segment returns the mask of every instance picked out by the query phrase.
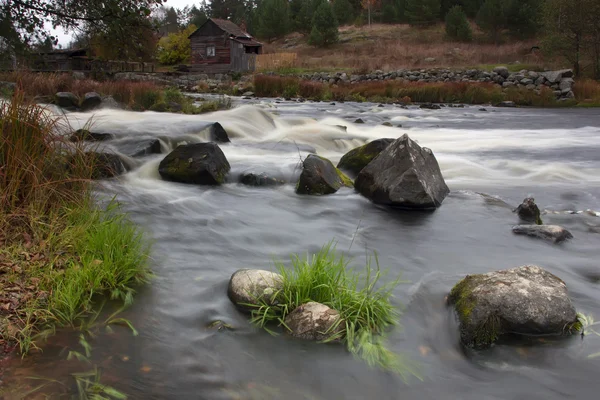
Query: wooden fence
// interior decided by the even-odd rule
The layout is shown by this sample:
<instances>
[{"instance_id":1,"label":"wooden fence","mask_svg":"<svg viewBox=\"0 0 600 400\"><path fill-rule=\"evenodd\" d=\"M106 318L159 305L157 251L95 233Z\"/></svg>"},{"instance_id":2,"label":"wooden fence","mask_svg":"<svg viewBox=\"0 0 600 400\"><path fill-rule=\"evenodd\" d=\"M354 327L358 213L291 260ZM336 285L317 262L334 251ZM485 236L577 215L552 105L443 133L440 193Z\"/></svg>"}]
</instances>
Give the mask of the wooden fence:
<instances>
[{"instance_id":1,"label":"wooden fence","mask_svg":"<svg viewBox=\"0 0 600 400\"><path fill-rule=\"evenodd\" d=\"M256 57L256 70L259 71L272 70L282 68L290 68L296 66L297 62L297 53L274 53L272 54L261 54Z\"/></svg>"}]
</instances>

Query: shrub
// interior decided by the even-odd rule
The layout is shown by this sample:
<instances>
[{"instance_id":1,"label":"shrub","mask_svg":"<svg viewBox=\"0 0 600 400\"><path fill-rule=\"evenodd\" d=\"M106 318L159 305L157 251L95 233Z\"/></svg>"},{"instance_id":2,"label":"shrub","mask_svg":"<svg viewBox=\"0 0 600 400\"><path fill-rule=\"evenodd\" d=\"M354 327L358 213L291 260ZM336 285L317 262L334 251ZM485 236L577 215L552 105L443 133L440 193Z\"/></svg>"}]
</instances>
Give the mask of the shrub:
<instances>
[{"instance_id":1,"label":"shrub","mask_svg":"<svg viewBox=\"0 0 600 400\"><path fill-rule=\"evenodd\" d=\"M446 24L446 33L449 38L454 39L465 42L472 41L472 31L466 15L460 6L457 5L451 8L446 16L445 20Z\"/></svg>"},{"instance_id":2,"label":"shrub","mask_svg":"<svg viewBox=\"0 0 600 400\"><path fill-rule=\"evenodd\" d=\"M314 14L312 22L312 28L309 39L309 44L321 47L325 47L337 42L338 40L338 22L333 13L331 5L327 2L324 2L319 5Z\"/></svg>"},{"instance_id":3,"label":"shrub","mask_svg":"<svg viewBox=\"0 0 600 400\"><path fill-rule=\"evenodd\" d=\"M189 37L196 29L195 25L191 24L185 29L177 33L172 33L167 36L160 39L158 43L157 52L159 62L166 65L172 65L188 61L191 55L191 49Z\"/></svg>"},{"instance_id":4,"label":"shrub","mask_svg":"<svg viewBox=\"0 0 600 400\"><path fill-rule=\"evenodd\" d=\"M340 25L345 25L350 23L354 18L354 10L352 6L348 0L333 0L333 13L335 17Z\"/></svg>"}]
</instances>

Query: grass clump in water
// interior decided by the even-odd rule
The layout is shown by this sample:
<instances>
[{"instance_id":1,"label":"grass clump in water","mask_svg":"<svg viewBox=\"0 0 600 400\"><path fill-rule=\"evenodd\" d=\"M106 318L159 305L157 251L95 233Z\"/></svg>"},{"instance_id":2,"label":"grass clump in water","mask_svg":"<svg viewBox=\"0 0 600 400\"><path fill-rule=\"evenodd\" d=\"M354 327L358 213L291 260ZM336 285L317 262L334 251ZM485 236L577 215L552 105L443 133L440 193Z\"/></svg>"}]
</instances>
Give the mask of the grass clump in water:
<instances>
[{"instance_id":1,"label":"grass clump in water","mask_svg":"<svg viewBox=\"0 0 600 400\"><path fill-rule=\"evenodd\" d=\"M390 328L399 324L400 313L391 302L393 289L400 283L399 278L385 285L378 285L382 274L375 255L376 268L372 268L370 257L363 272L359 273L348 268L348 262L343 256L338 254L333 244L329 243L316 254L302 258L296 255L292 257L292 268L288 269L280 262L276 262L277 271L283 276L283 287L270 298L266 300L252 310L252 323L269 330L269 325L274 323L285 327L285 317L299 306L312 301L321 303L339 312L344 330L329 337L326 341L342 341L352 353L360 357L371 365L394 371L405 377L412 375L418 376L416 370L402 361L401 357L386 348L382 335ZM339 326L333 326L331 331L337 333Z\"/></svg>"}]
</instances>

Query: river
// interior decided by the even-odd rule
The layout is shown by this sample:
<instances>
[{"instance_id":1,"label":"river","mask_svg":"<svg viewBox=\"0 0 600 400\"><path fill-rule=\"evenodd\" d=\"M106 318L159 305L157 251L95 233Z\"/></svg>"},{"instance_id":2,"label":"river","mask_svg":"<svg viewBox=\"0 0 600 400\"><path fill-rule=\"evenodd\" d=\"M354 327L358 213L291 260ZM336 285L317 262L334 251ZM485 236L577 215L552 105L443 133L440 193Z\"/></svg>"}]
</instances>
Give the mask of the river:
<instances>
[{"instance_id":1,"label":"river","mask_svg":"<svg viewBox=\"0 0 600 400\"><path fill-rule=\"evenodd\" d=\"M140 332L135 338L124 328L93 338L94 362L102 369L106 382L135 399L529 399L595 398L600 388L600 358L587 358L600 350L600 336L590 335L557 341L540 339L525 343L499 345L485 351L464 350L460 345L456 319L444 300L452 286L465 275L537 263L565 280L578 311L600 318L600 134L600 116L597 109L521 109L468 107L432 110L366 103L318 103L236 99L232 110L197 116L104 110L93 113L94 129L129 137L161 137L166 144L207 140L197 133L204 121L219 121L228 132L232 143L220 145L231 165L231 183L215 188L170 183L160 180L156 167L165 154L145 157L139 167L118 179L103 182L99 192L105 197L116 195L125 209L153 240L152 269L156 275L151 284L140 290L132 307L123 313ZM403 307L402 326L388 336L390 348L408 358L421 369L421 378L403 381L400 377L368 366L337 345L321 345L270 335L249 325L247 318L231 305L225 292L230 275L240 268L273 269L273 259L289 260L290 254L312 252L334 239L338 249L353 257L352 266L364 267L365 253L377 252L381 266L389 271L388 281L400 275L406 282L395 289L395 305ZM295 195L294 184L299 174L299 161L313 150L336 163L345 152L372 139L400 136L405 133L434 152L452 193L435 212L406 212L377 206L346 187L331 196L316 197ZM44 376L66 382L70 372L87 368L71 361L65 366L64 343L74 343L76 334L64 332L49 340L43 354L12 364L5 379ZM561 224L572 232L575 240L559 245L513 235L510 227L518 222L512 209L531 194L541 208L552 212L542 216L546 224ZM291 182L279 188L252 188L234 182L245 171L266 172ZM87 121L93 114L73 113L67 115L75 128ZM233 329L210 328L214 321L223 321ZM352 123L360 117L365 124Z\"/></svg>"}]
</instances>

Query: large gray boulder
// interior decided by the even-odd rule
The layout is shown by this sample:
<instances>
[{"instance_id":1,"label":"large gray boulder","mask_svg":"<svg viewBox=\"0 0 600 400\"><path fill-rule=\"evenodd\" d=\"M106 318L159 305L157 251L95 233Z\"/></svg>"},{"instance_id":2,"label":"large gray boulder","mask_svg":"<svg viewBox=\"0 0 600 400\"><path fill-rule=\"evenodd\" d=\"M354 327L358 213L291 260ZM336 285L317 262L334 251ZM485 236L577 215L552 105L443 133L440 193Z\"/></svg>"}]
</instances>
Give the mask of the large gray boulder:
<instances>
[{"instance_id":1,"label":"large gray boulder","mask_svg":"<svg viewBox=\"0 0 600 400\"><path fill-rule=\"evenodd\" d=\"M180 145L163 159L159 165L159 172L162 178L169 181L184 183L207 185L218 185L224 183L227 174L231 168L229 163L220 148L215 143L196 143L198 144Z\"/></svg>"},{"instance_id":2,"label":"large gray boulder","mask_svg":"<svg viewBox=\"0 0 600 400\"><path fill-rule=\"evenodd\" d=\"M519 219L524 222L533 223L540 225L543 224L540 211L538 207L535 202L534 198L529 197L529 198L524 199L522 203L514 210L518 215Z\"/></svg>"},{"instance_id":3,"label":"large gray boulder","mask_svg":"<svg viewBox=\"0 0 600 400\"><path fill-rule=\"evenodd\" d=\"M553 84L556 83L560 83L563 78L572 78L573 76L573 71L570 69L564 69L566 70L550 71L541 73L541 75L545 77L547 81L548 81Z\"/></svg>"},{"instance_id":4,"label":"large gray boulder","mask_svg":"<svg viewBox=\"0 0 600 400\"><path fill-rule=\"evenodd\" d=\"M336 340L340 339L345 327L338 312L325 305L315 302L309 302L298 307L285 317L285 324L291 336L302 339L320 341L329 340Z\"/></svg>"},{"instance_id":5,"label":"large gray boulder","mask_svg":"<svg viewBox=\"0 0 600 400\"><path fill-rule=\"evenodd\" d=\"M94 109L99 108L102 102L102 98L98 93L94 92L89 92L84 95L84 98L81 103L81 110L84 111L90 111Z\"/></svg>"},{"instance_id":6,"label":"large gray boulder","mask_svg":"<svg viewBox=\"0 0 600 400\"><path fill-rule=\"evenodd\" d=\"M494 72L501 76L501 77L505 79L509 77L510 73L507 67L503 66L498 66L494 68L493 71Z\"/></svg>"},{"instance_id":7,"label":"large gray boulder","mask_svg":"<svg viewBox=\"0 0 600 400\"><path fill-rule=\"evenodd\" d=\"M461 341L466 346L480 348L490 346L504 334L531 335L555 335L570 334L579 330L581 326L578 321L576 311L569 296L566 285L560 278L537 266L529 265L522 267L476 275L469 275L461 281L452 289L448 298L449 303L454 305L460 324Z\"/></svg>"},{"instance_id":8,"label":"large gray boulder","mask_svg":"<svg viewBox=\"0 0 600 400\"><path fill-rule=\"evenodd\" d=\"M550 241L554 243L559 243L573 238L573 235L566 229L560 226L554 225L517 225L512 228L513 233L533 237Z\"/></svg>"},{"instance_id":9,"label":"large gray boulder","mask_svg":"<svg viewBox=\"0 0 600 400\"><path fill-rule=\"evenodd\" d=\"M114 142L111 144L122 154L135 158L153 154L159 154L162 152L160 140L155 138L135 139L125 138L125 139Z\"/></svg>"},{"instance_id":10,"label":"large gray boulder","mask_svg":"<svg viewBox=\"0 0 600 400\"><path fill-rule=\"evenodd\" d=\"M376 203L397 207L413 209L429 209L439 207L450 192L441 173L437 160L430 149L422 148L405 134L391 144L365 167L359 174L355 182L356 189L364 196Z\"/></svg>"},{"instance_id":11,"label":"large gray boulder","mask_svg":"<svg viewBox=\"0 0 600 400\"><path fill-rule=\"evenodd\" d=\"M228 297L237 307L243 310L252 310L254 306L258 306L263 302L274 305L277 292L283 287L283 277L279 274L270 271L260 270L243 269L237 271L231 276L228 287Z\"/></svg>"},{"instance_id":12,"label":"large gray boulder","mask_svg":"<svg viewBox=\"0 0 600 400\"><path fill-rule=\"evenodd\" d=\"M220 123L216 122L211 125L210 130L210 140L214 142L222 143L226 143L230 142L230 140L227 133Z\"/></svg>"},{"instance_id":13,"label":"large gray boulder","mask_svg":"<svg viewBox=\"0 0 600 400\"><path fill-rule=\"evenodd\" d=\"M394 139L383 138L375 140L369 143L354 149L345 154L339 161L337 168L355 177L359 174L361 170L365 167L394 141Z\"/></svg>"},{"instance_id":14,"label":"large gray boulder","mask_svg":"<svg viewBox=\"0 0 600 400\"><path fill-rule=\"evenodd\" d=\"M55 104L62 108L70 109L74 109L78 108L79 104L79 100L76 95L70 92L59 92L55 94Z\"/></svg>"},{"instance_id":15,"label":"large gray boulder","mask_svg":"<svg viewBox=\"0 0 600 400\"><path fill-rule=\"evenodd\" d=\"M353 187L352 181L333 165L330 160L311 153L303 162L303 170L297 185L296 193L300 194L317 195L324 195L336 193L342 186Z\"/></svg>"}]
</instances>

